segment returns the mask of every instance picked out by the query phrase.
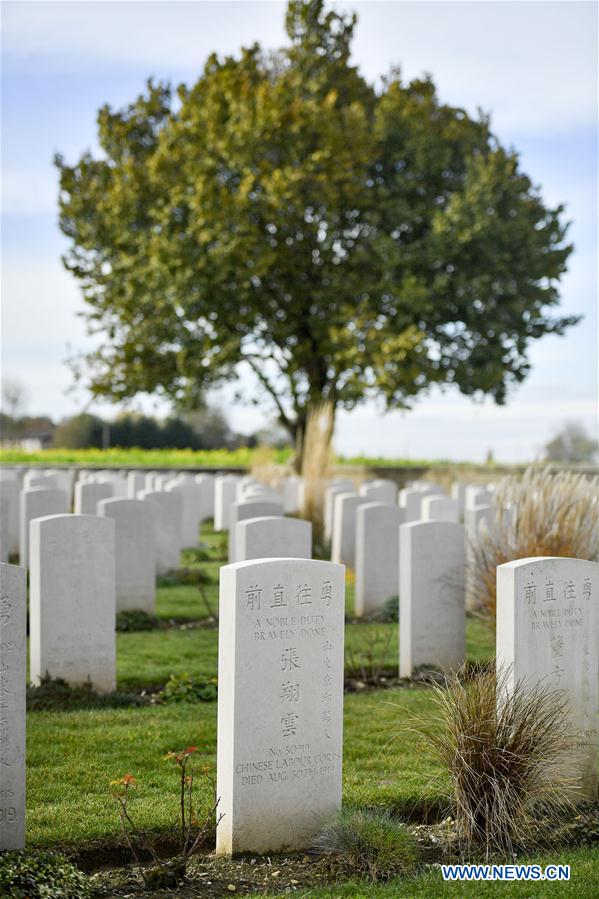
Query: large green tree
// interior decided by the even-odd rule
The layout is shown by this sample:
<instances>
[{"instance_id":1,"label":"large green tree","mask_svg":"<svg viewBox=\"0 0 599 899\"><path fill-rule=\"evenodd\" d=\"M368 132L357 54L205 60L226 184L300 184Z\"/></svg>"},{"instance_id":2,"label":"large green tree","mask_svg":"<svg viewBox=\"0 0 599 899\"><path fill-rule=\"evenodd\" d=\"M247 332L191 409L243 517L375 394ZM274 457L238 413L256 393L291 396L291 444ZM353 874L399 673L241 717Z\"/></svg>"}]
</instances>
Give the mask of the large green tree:
<instances>
[{"instance_id":1,"label":"large green tree","mask_svg":"<svg viewBox=\"0 0 599 899\"><path fill-rule=\"evenodd\" d=\"M286 22L290 46L268 55L257 44L234 58L211 56L193 88L148 83L146 92L124 110L101 109L97 118L101 155L84 154L73 167L57 156L60 173L60 227L72 242L64 263L80 283L87 304L89 328L104 335L98 350L80 361L93 394L121 401L140 392L160 393L184 404L208 387L252 373L276 405L280 419L294 437L301 436L309 407L323 400L348 410L369 396L382 396L388 409L403 407L432 384L453 384L467 395L491 395L501 404L510 386L527 376L529 342L548 333L560 333L576 319L551 316L559 300L557 287L571 249L566 243L561 207L547 208L513 151L504 149L493 135L487 118L441 103L430 78L404 83L395 70L377 90L349 62L354 19L326 10L323 0L289 3Z\"/></svg>"}]
</instances>

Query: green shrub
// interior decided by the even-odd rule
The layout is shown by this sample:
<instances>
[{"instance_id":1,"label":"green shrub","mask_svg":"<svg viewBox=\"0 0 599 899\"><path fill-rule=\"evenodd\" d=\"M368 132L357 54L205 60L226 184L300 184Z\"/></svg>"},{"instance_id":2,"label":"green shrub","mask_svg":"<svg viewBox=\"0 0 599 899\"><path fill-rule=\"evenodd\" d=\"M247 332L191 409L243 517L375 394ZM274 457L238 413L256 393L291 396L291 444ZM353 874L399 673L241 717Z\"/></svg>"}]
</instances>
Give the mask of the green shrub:
<instances>
[{"instance_id":1,"label":"green shrub","mask_svg":"<svg viewBox=\"0 0 599 899\"><path fill-rule=\"evenodd\" d=\"M158 619L144 611L139 609L125 610L119 611L116 616L116 632L135 632L155 630L158 626Z\"/></svg>"},{"instance_id":2,"label":"green shrub","mask_svg":"<svg viewBox=\"0 0 599 899\"><path fill-rule=\"evenodd\" d=\"M413 873L419 858L419 848L416 838L406 825L394 819L387 812L362 809L344 809L321 829L314 843L316 851L324 855L333 855L349 876L364 876L372 881L382 881Z\"/></svg>"},{"instance_id":3,"label":"green shrub","mask_svg":"<svg viewBox=\"0 0 599 899\"><path fill-rule=\"evenodd\" d=\"M160 695L164 702L169 703L178 703L185 702L189 703L204 702L211 702L217 700L217 682L215 678L208 681L197 681L188 674L182 674L180 675L171 675L162 692Z\"/></svg>"},{"instance_id":4,"label":"green shrub","mask_svg":"<svg viewBox=\"0 0 599 899\"><path fill-rule=\"evenodd\" d=\"M376 616L378 620L385 622L399 622L399 598L397 595L388 598L385 602L382 609L380 610Z\"/></svg>"},{"instance_id":5,"label":"green shrub","mask_svg":"<svg viewBox=\"0 0 599 899\"><path fill-rule=\"evenodd\" d=\"M71 686L64 680L60 678L53 679L46 675L37 686L28 686L26 699L27 711L48 711L57 710L68 711L72 710L112 708L143 705L143 700L135 694L121 693L117 691L109 693L96 693L90 684L83 686Z\"/></svg>"},{"instance_id":6,"label":"green shrub","mask_svg":"<svg viewBox=\"0 0 599 899\"><path fill-rule=\"evenodd\" d=\"M0 895L17 899L87 899L92 893L86 876L62 855L49 851L40 851L22 850L14 852L5 852L0 855Z\"/></svg>"}]
</instances>

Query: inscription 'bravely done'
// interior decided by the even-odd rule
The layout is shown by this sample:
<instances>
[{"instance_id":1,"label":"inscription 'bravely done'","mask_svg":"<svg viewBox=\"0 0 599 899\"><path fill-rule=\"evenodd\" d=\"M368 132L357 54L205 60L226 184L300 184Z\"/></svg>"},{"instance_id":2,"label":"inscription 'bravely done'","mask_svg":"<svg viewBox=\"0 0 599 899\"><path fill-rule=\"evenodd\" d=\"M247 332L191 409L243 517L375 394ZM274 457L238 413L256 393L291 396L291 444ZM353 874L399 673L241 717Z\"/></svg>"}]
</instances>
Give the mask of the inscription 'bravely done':
<instances>
[{"instance_id":1,"label":"inscription 'bravely done'","mask_svg":"<svg viewBox=\"0 0 599 899\"><path fill-rule=\"evenodd\" d=\"M325 624L325 616L318 614L313 615L291 616L256 618L254 626L254 640L259 641L297 639L295 638L327 637L329 632Z\"/></svg>"}]
</instances>

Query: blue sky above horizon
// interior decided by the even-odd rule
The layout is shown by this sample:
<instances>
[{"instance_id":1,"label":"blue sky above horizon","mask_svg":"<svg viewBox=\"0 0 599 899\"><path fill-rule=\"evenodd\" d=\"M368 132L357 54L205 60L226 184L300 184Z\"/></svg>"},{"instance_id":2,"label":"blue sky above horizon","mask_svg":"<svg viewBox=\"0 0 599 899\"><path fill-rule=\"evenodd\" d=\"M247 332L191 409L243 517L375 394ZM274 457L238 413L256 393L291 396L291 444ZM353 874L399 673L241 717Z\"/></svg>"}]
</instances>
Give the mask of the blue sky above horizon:
<instances>
[{"instance_id":1,"label":"blue sky above horizon","mask_svg":"<svg viewBox=\"0 0 599 899\"><path fill-rule=\"evenodd\" d=\"M475 403L453 391L423 397L412 412L381 414L374 403L339 415L335 444L341 453L482 460L490 448L501 461L524 461L534 458L565 420L578 420L597 430L597 3L485 0L473 2L363 2L331 4L359 13L352 58L371 82L399 64L406 79L431 72L442 99L475 112L478 106L491 113L493 128L503 144L518 149L523 168L541 188L547 204L565 203L575 249L562 284L562 313L585 316L566 338L548 337L533 344L530 354L533 371L503 407ZM55 152L62 152L70 162L95 145L95 116L102 103L119 107L137 96L149 76L177 83L195 81L209 52L233 53L255 41L272 48L285 44L283 2L234 2L35 2L11 0L2 6L2 374L22 381L29 395L28 412L59 418L81 410L90 400L84 392L65 393L72 380L64 359L91 345L78 312L84 308L76 286L59 261L66 244L57 227ZM226 408L232 427L243 432L255 431L271 414L270 409L234 405L229 387L214 393L214 402ZM146 398L137 405L162 414L167 408ZM92 402L91 409L109 416L115 409Z\"/></svg>"}]
</instances>

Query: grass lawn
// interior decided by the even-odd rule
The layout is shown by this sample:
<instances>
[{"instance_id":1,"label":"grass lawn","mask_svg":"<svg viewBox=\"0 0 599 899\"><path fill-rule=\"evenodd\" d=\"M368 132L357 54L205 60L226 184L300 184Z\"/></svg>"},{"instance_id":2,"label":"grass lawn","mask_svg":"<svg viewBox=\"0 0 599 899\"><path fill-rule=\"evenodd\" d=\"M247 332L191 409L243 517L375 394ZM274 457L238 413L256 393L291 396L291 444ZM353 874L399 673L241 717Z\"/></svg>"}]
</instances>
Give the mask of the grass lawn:
<instances>
[{"instance_id":1,"label":"grass lawn","mask_svg":"<svg viewBox=\"0 0 599 899\"><path fill-rule=\"evenodd\" d=\"M138 779L132 813L143 827L165 841L178 810L177 777L173 763L164 760L165 753L192 745L199 747L197 767L215 764L216 736L216 702L83 711L34 712L28 715L27 748L27 839L29 847L58 847L77 854L122 846L116 813L108 789L108 782L130 772ZM345 721L343 797L346 804L382 808L420 821L426 808L443 808L445 779L414 731L414 715L429 721L434 713L430 688L421 684L349 694L345 696ZM163 684L171 674L187 673L203 680L217 673L217 628L209 619L211 608L217 609L219 565L223 564L223 538L206 527L202 533L203 551L183 554L187 573L201 571L205 603L196 584L163 581L158 591L157 612L162 626L155 631L117 634L117 681L121 691ZM346 883L330 889L311 888L296 895L315 897L367 897L552 896L599 896L599 849L575 849L538 857L545 863L571 863L573 878L569 884L513 883L443 884L437 868L417 877L380 886ZM398 624L391 622L350 622L346 626L346 668L372 665L397 670ZM467 620L467 652L469 660L489 659L493 653L493 635L480 620ZM200 812L208 812L212 799L209 786L198 797ZM353 583L348 575L347 615L353 614Z\"/></svg>"}]
</instances>

